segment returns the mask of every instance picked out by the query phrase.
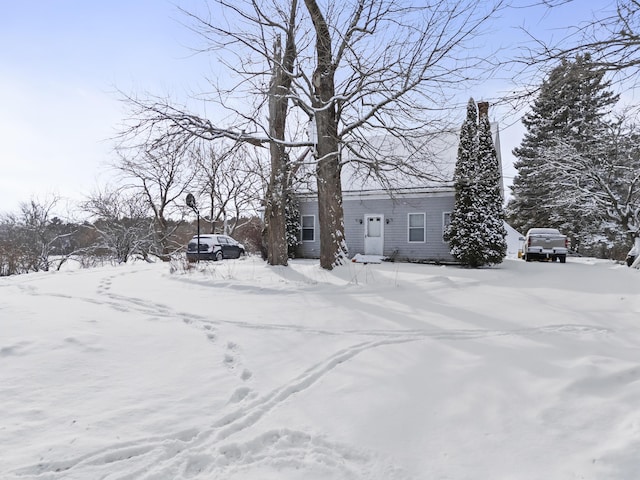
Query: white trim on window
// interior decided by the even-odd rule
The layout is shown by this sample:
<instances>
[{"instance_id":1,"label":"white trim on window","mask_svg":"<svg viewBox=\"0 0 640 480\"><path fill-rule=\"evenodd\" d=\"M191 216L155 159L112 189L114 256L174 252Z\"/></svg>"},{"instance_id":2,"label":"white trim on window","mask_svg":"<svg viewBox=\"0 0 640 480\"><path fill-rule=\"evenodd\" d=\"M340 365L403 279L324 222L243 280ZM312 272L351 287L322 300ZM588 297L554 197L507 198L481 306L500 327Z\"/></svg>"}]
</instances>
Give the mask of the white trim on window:
<instances>
[{"instance_id":1,"label":"white trim on window","mask_svg":"<svg viewBox=\"0 0 640 480\"><path fill-rule=\"evenodd\" d=\"M407 220L408 218L407 225L408 228L407 233L407 237L408 243L426 243L426 215L423 211L419 213L408 213Z\"/></svg>"},{"instance_id":2,"label":"white trim on window","mask_svg":"<svg viewBox=\"0 0 640 480\"><path fill-rule=\"evenodd\" d=\"M300 228L301 234L301 241L306 242L311 242L315 241L315 215L302 215L301 218Z\"/></svg>"}]
</instances>

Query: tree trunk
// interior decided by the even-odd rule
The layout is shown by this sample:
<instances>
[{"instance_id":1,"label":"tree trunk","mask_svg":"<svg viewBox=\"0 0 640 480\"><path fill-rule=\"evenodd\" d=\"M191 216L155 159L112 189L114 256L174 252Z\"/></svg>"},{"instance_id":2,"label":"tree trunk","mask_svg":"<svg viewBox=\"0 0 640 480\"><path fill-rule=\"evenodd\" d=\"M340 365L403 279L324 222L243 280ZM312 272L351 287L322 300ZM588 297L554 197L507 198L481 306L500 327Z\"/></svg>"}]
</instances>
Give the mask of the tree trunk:
<instances>
[{"instance_id":1,"label":"tree trunk","mask_svg":"<svg viewBox=\"0 0 640 480\"><path fill-rule=\"evenodd\" d=\"M158 257L164 262L170 261L171 257L171 252L169 244L169 237L168 233L169 229L168 221L162 215L157 218L156 226L157 226L156 232L159 249Z\"/></svg>"},{"instance_id":2,"label":"tree trunk","mask_svg":"<svg viewBox=\"0 0 640 480\"><path fill-rule=\"evenodd\" d=\"M286 237L286 212L285 208L286 168L285 166L288 159L286 152L282 151L284 148L272 142L271 145L271 174L266 196L265 222L267 251L267 262L271 265L281 265L286 266L288 263L288 247Z\"/></svg>"},{"instance_id":3,"label":"tree trunk","mask_svg":"<svg viewBox=\"0 0 640 480\"><path fill-rule=\"evenodd\" d=\"M343 263L346 256L346 243L344 237L342 195L338 145L335 133L335 119L326 114L328 110L316 115L316 120L318 127L317 163L316 170L318 194L318 207L320 238L320 264L322 268L330 270L335 266ZM333 130L334 134L321 139L321 132L325 133Z\"/></svg>"},{"instance_id":4,"label":"tree trunk","mask_svg":"<svg viewBox=\"0 0 640 480\"><path fill-rule=\"evenodd\" d=\"M266 196L265 220L267 251L267 262L271 265L288 265L288 247L286 231L286 206L287 192L290 186L289 169L289 156L284 144L288 101L292 80L291 75L296 54L294 39L295 15L297 7L297 1L293 0L291 8L285 50L283 55L280 36L276 38L274 47L273 70L269 94L269 121L271 166L270 179Z\"/></svg>"},{"instance_id":5,"label":"tree trunk","mask_svg":"<svg viewBox=\"0 0 640 480\"><path fill-rule=\"evenodd\" d=\"M286 211L285 206L287 178L286 177L288 158L285 148L282 144L272 140L270 144L270 156L271 160L270 179L266 194L265 221L267 249L267 262L271 265L281 265L286 266L288 262L288 252L286 236ZM283 139L286 119L286 97L279 94L282 80L281 73L279 66L275 69L269 96L269 126L272 139ZM280 50L277 45L276 51Z\"/></svg>"},{"instance_id":6,"label":"tree trunk","mask_svg":"<svg viewBox=\"0 0 640 480\"><path fill-rule=\"evenodd\" d=\"M314 109L317 131L317 142L315 154L317 163L316 170L317 179L320 240L320 264L322 268L330 270L336 265L344 263L347 253L344 232L341 180L341 172L339 146L337 130L334 75L335 67L332 62L331 37L327 24L315 0L305 0L305 4L309 12L316 31L316 44L317 66L313 76L313 96L312 105Z\"/></svg>"}]
</instances>

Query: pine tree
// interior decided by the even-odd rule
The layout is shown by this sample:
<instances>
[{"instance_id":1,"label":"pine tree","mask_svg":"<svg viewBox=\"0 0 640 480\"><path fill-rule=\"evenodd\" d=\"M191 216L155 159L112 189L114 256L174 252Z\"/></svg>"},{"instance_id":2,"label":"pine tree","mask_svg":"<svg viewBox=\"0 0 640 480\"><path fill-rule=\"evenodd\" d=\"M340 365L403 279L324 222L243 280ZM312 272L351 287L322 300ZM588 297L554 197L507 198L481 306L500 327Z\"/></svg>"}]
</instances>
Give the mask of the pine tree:
<instances>
[{"instance_id":1,"label":"pine tree","mask_svg":"<svg viewBox=\"0 0 640 480\"><path fill-rule=\"evenodd\" d=\"M548 159L560 144L567 145L584 156L595 155L608 127L605 118L618 97L609 90L610 83L603 80L604 72L596 68L588 55L576 57L574 61L563 60L544 81L531 109L522 120L527 131L521 145L513 151L518 160L513 164L518 171L511 188L513 196L507 208L509 223L522 233L533 227L555 227L574 237L589 229L597 216L587 205L580 205L580 215L576 215L576 206L569 197L558 195L557 180L553 169L547 168Z\"/></svg>"},{"instance_id":2,"label":"pine tree","mask_svg":"<svg viewBox=\"0 0 640 480\"><path fill-rule=\"evenodd\" d=\"M478 114L474 100L470 99L467 108L467 116L461 129L456 166L454 174L455 194L455 205L451 217L451 222L445 233L445 238L449 243L451 254L461 263L474 268L490 264L500 263L506 252L505 231L503 223L502 200L500 185L501 179L497 157L491 136L491 130L487 114L483 114L479 126L477 121Z\"/></svg>"},{"instance_id":3,"label":"pine tree","mask_svg":"<svg viewBox=\"0 0 640 480\"><path fill-rule=\"evenodd\" d=\"M507 249L506 240L506 230L504 226L503 196L501 187L502 177L495 147L491 133L491 127L487 111L481 111L478 132L478 140L477 165L478 171L477 192L477 202L484 217L480 224L481 231L478 236L479 240L483 242L482 251L484 264L500 264L505 257Z\"/></svg>"},{"instance_id":4,"label":"pine tree","mask_svg":"<svg viewBox=\"0 0 640 480\"><path fill-rule=\"evenodd\" d=\"M286 191L285 208L285 212L286 226L285 224L288 253L289 258L295 258L297 247L301 244L300 235L300 209L298 200L290 188Z\"/></svg>"}]
</instances>

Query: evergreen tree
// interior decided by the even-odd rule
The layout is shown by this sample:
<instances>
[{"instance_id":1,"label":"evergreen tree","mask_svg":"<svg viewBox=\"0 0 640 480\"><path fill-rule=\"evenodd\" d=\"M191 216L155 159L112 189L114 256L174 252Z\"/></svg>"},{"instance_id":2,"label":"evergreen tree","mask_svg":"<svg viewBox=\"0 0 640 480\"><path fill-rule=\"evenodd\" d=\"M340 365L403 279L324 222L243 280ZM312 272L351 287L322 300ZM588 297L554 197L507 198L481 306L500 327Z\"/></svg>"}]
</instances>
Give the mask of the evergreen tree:
<instances>
[{"instance_id":1,"label":"evergreen tree","mask_svg":"<svg viewBox=\"0 0 640 480\"><path fill-rule=\"evenodd\" d=\"M451 254L463 264L474 268L490 264L500 263L506 254L505 230L503 222L502 199L500 186L501 178L497 156L491 135L490 125L486 111L482 115L478 126L476 103L471 98L467 107L467 116L461 129L456 166L454 174L455 192L455 205L451 217L451 222L445 233L445 239L449 242Z\"/></svg>"},{"instance_id":2,"label":"evergreen tree","mask_svg":"<svg viewBox=\"0 0 640 480\"><path fill-rule=\"evenodd\" d=\"M289 258L295 258L297 248L301 242L301 232L299 202L290 187L286 192L285 205L285 224L288 255Z\"/></svg>"},{"instance_id":3,"label":"evergreen tree","mask_svg":"<svg viewBox=\"0 0 640 480\"><path fill-rule=\"evenodd\" d=\"M478 143L477 166L478 170L477 193L477 202L484 217L480 224L480 230L478 237L483 243L483 263L488 264L500 264L506 255L507 247L505 238L507 234L504 224L505 217L503 208L502 177L495 147L491 133L491 127L487 111L481 111L478 132Z\"/></svg>"},{"instance_id":4,"label":"evergreen tree","mask_svg":"<svg viewBox=\"0 0 640 480\"><path fill-rule=\"evenodd\" d=\"M554 169L547 168L548 159L560 144L567 145L583 156L596 156L608 128L605 118L618 98L609 89L610 83L603 79L604 73L593 64L589 55L575 57L575 61L563 60L544 81L529 113L522 119L527 131L520 146L513 150L517 160L514 165L518 172L511 187L513 196L507 208L508 217L510 224L523 233L531 227L556 227L575 238L586 232L597 218L597 214L587 204L578 206L567 195L558 195L557 175ZM576 206L580 213L576 216Z\"/></svg>"}]
</instances>

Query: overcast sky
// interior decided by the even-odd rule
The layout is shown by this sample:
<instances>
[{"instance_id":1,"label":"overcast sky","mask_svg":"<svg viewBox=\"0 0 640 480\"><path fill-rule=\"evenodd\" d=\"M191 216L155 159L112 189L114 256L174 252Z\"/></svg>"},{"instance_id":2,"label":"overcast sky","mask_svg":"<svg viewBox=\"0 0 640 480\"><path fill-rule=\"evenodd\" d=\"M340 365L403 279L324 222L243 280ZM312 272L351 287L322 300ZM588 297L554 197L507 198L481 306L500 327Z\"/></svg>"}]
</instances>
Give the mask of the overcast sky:
<instances>
[{"instance_id":1,"label":"overcast sky","mask_svg":"<svg viewBox=\"0 0 640 480\"><path fill-rule=\"evenodd\" d=\"M177 96L202 88L204 79L212 70L210 60L204 56L193 56L188 48L199 46L198 40L180 22L185 20L175 5L191 11L202 6L202 0L113 0L96 2L83 0L0 0L0 64L2 68L0 78L0 213L15 212L21 202L54 194L76 201L110 178L111 174L106 165L114 158L112 138L125 114L116 90ZM559 27L576 24L590 17L592 10L610 2L606 0L578 0L569 7L548 12L519 8L505 12L492 29L486 42L514 48L523 37L518 28L524 26L546 35L560 36ZM491 118L501 123L502 150L506 177L513 177L511 149L519 143L523 133L522 127L506 111L494 110ZM513 0L521 6L530 0ZM508 82L498 88L510 89Z\"/></svg>"}]
</instances>

